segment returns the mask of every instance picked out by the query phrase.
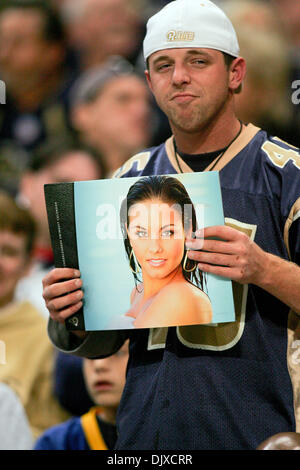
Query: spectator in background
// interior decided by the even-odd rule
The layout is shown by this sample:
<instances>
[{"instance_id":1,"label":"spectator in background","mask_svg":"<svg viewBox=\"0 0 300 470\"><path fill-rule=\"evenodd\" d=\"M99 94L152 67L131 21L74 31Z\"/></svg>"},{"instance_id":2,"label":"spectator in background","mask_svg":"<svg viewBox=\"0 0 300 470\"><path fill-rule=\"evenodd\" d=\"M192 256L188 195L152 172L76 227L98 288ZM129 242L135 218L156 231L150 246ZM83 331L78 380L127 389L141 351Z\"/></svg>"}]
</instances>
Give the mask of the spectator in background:
<instances>
[{"instance_id":1,"label":"spectator in background","mask_svg":"<svg viewBox=\"0 0 300 470\"><path fill-rule=\"evenodd\" d=\"M42 296L42 278L53 266L53 255L48 226L48 221L44 197L44 184L100 179L106 177L106 170L100 157L93 149L80 144L74 139L56 138L46 143L33 152L27 169L22 176L20 182L18 200L29 209L37 224L37 234L34 248L32 264L30 269L26 276L22 277L16 286L15 297L18 301L29 300L42 315L48 316ZM54 375L54 392L61 406L71 414L79 415L91 406L91 402L84 386L82 374L82 362L80 358L70 359L63 353L58 353L55 358ZM78 384L75 394L72 384Z\"/></svg>"},{"instance_id":2,"label":"spectator in background","mask_svg":"<svg viewBox=\"0 0 300 470\"><path fill-rule=\"evenodd\" d=\"M27 164L27 153L49 137L60 134L64 135L69 133L70 129L68 118L68 92L73 80L66 67L66 43L64 27L60 17L56 10L46 1L36 0L9 0L1 4L0 11L0 71L1 79L5 82L7 95L6 104L0 107L1 168L6 170L6 177L9 181L11 191L15 189L17 177ZM5 180L3 172L1 180Z\"/></svg>"},{"instance_id":3,"label":"spectator in background","mask_svg":"<svg viewBox=\"0 0 300 470\"><path fill-rule=\"evenodd\" d=\"M80 417L74 417L67 421L46 431L38 440L35 445L35 450L109 450L113 449L115 444L117 435L116 430L116 417L117 411L125 383L125 377L128 358L128 340L117 353L107 358L101 359L83 359L83 365L84 375L86 386L92 400L95 405L84 415Z\"/></svg>"},{"instance_id":4,"label":"spectator in background","mask_svg":"<svg viewBox=\"0 0 300 470\"><path fill-rule=\"evenodd\" d=\"M276 13L277 13L280 24L282 26L290 44L292 56L295 60L295 64L299 72L300 66L300 13L299 2L296 0L271 0L271 6L272 4Z\"/></svg>"},{"instance_id":5,"label":"spectator in background","mask_svg":"<svg viewBox=\"0 0 300 470\"><path fill-rule=\"evenodd\" d=\"M80 145L76 140L70 139L57 138L44 144L33 153L27 169L23 174L20 181L18 200L29 209L37 225L37 233L33 256L34 262L29 274L21 280L17 287L16 296L19 300L24 299L30 300L41 312L46 313L44 302L42 296L42 286L41 279L49 269L53 267L53 255L48 225L48 221L44 196L44 184L50 184L62 182L68 182L99 179L105 177L106 173L103 163L99 156L93 149Z\"/></svg>"},{"instance_id":6,"label":"spectator in background","mask_svg":"<svg viewBox=\"0 0 300 470\"><path fill-rule=\"evenodd\" d=\"M0 322L1 340L5 345L6 362L0 366L0 382L4 382L14 390L19 397L27 415L33 437L35 438L48 427L66 420L69 415L59 404L53 393L53 380L54 350L47 336L47 322L29 302L19 302L14 299L15 288L18 282L26 273L30 267L35 234L35 224L29 212L19 207L10 196L1 191L0 196Z\"/></svg>"},{"instance_id":7,"label":"spectator in background","mask_svg":"<svg viewBox=\"0 0 300 470\"><path fill-rule=\"evenodd\" d=\"M123 164L131 155L140 151L149 145L154 131L154 116L151 112L150 95L145 80L135 73L131 64L119 57L113 57L104 65L90 70L80 75L71 92L71 117L74 128L78 131L79 137L82 141L91 145L101 154L108 171L109 176Z\"/></svg>"},{"instance_id":8,"label":"spectator in background","mask_svg":"<svg viewBox=\"0 0 300 470\"><path fill-rule=\"evenodd\" d=\"M144 32L146 19L158 8L157 2L151 2L143 0L66 0L60 6L60 10L65 23L68 34L68 43L76 58L78 70L83 72L96 69L106 65L113 56L120 56L133 65L138 73L143 75L145 67L141 52L142 38ZM154 128L150 129L152 136L151 144L155 145L171 135L169 123L151 96L152 113L155 121Z\"/></svg>"},{"instance_id":9,"label":"spectator in background","mask_svg":"<svg viewBox=\"0 0 300 470\"><path fill-rule=\"evenodd\" d=\"M300 139L293 120L292 108L290 99L288 93L288 87L290 75L290 67L286 45L278 35L261 31L254 31L249 28L244 28L240 30L236 28L239 35L241 52L247 61L247 73L244 82L242 92L236 96L236 111L241 120L247 123L251 122L264 129L271 135L277 136L295 146L300 146Z\"/></svg>"},{"instance_id":10,"label":"spectator in background","mask_svg":"<svg viewBox=\"0 0 300 470\"><path fill-rule=\"evenodd\" d=\"M142 39L144 32L144 20L143 13L145 4L144 0L74 0L62 3L61 10L62 16L65 22L70 46L77 52L79 68L84 70L98 66L104 63L113 55L119 55L134 63L141 47Z\"/></svg>"},{"instance_id":11,"label":"spectator in background","mask_svg":"<svg viewBox=\"0 0 300 470\"><path fill-rule=\"evenodd\" d=\"M228 0L224 2L223 8L231 20L237 32L239 39L241 54L247 61L247 71L242 90L235 98L237 115L245 123L252 123L266 130L270 135L274 135L296 146L300 146L299 134L293 119L293 112L289 89L290 85L291 67L288 44L280 26L277 15L270 4L253 0Z\"/></svg>"},{"instance_id":12,"label":"spectator in background","mask_svg":"<svg viewBox=\"0 0 300 470\"><path fill-rule=\"evenodd\" d=\"M280 28L280 23L272 5L268 1L254 0L221 0L219 3L222 8L230 18L235 28L240 26L245 26L255 28L256 31L274 32L279 34Z\"/></svg>"},{"instance_id":13,"label":"spectator in background","mask_svg":"<svg viewBox=\"0 0 300 470\"><path fill-rule=\"evenodd\" d=\"M69 355L60 351L57 351L55 362L54 375L54 393L62 407L68 411L73 416L80 416L86 413L94 404L90 396L87 391L82 369L82 358Z\"/></svg>"}]
</instances>

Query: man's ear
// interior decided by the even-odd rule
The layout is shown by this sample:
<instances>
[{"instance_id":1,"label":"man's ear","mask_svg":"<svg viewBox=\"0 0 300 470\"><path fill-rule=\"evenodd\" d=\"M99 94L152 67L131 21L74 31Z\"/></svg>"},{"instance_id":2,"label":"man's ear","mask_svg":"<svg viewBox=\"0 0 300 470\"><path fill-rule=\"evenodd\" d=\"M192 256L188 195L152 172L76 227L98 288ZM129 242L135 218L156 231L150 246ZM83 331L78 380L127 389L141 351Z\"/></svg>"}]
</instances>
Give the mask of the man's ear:
<instances>
[{"instance_id":1,"label":"man's ear","mask_svg":"<svg viewBox=\"0 0 300 470\"><path fill-rule=\"evenodd\" d=\"M229 89L234 93L238 91L241 87L246 74L246 63L244 58L240 57L238 57L231 62L229 73Z\"/></svg>"},{"instance_id":2,"label":"man's ear","mask_svg":"<svg viewBox=\"0 0 300 470\"><path fill-rule=\"evenodd\" d=\"M149 88L152 93L153 93L152 85L151 80L150 73L148 69L146 69L144 73L145 73L147 83Z\"/></svg>"}]
</instances>

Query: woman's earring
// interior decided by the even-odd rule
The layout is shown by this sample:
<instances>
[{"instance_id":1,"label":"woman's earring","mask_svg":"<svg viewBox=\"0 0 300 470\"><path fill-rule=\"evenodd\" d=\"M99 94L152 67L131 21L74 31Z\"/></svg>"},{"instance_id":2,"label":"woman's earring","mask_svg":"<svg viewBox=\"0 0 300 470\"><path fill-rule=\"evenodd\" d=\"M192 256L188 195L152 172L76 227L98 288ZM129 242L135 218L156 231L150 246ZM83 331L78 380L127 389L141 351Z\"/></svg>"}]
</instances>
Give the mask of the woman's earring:
<instances>
[{"instance_id":1,"label":"woman's earring","mask_svg":"<svg viewBox=\"0 0 300 470\"><path fill-rule=\"evenodd\" d=\"M137 271L134 270L131 265L132 259L133 254L134 256L133 249L131 249L129 260L129 263L131 271L135 274L138 274L142 271L138 268L140 267L138 267ZM137 264L135 261L135 260L134 258L134 263Z\"/></svg>"},{"instance_id":2,"label":"woman's earring","mask_svg":"<svg viewBox=\"0 0 300 470\"><path fill-rule=\"evenodd\" d=\"M191 272L195 271L196 267L197 269L197 263L196 265L194 260L194 265L192 269L188 269L186 268L186 264L188 260L187 255L189 250L187 250L184 258L183 266L183 270L187 272Z\"/></svg>"}]
</instances>

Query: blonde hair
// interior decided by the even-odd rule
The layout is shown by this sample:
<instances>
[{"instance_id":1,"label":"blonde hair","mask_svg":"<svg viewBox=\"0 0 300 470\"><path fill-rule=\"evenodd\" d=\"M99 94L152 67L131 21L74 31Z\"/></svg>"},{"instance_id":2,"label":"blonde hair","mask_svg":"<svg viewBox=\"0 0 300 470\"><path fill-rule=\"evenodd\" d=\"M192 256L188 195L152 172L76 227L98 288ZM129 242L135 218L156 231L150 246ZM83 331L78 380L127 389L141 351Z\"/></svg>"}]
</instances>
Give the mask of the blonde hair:
<instances>
[{"instance_id":1,"label":"blonde hair","mask_svg":"<svg viewBox=\"0 0 300 470\"><path fill-rule=\"evenodd\" d=\"M250 82L257 88L264 91L266 112L271 120L282 123L288 121L291 115L291 108L288 95L288 87L290 72L289 50L287 46L279 35L274 32L270 32L258 31L254 32L252 28L242 27L239 32L239 38L241 54L245 59L247 65L246 80Z\"/></svg>"},{"instance_id":2,"label":"blonde hair","mask_svg":"<svg viewBox=\"0 0 300 470\"><path fill-rule=\"evenodd\" d=\"M247 69L246 76L244 82L247 83L247 81L263 92L264 96L263 102L258 103L257 113L267 114L267 118L275 123L282 124L289 121L291 117L291 108L288 93L288 89L290 74L290 68L289 45L286 37L282 30L277 16L272 7L268 3L255 0L225 0L222 7L234 25L238 37L240 48L240 55L245 58Z\"/></svg>"}]
</instances>

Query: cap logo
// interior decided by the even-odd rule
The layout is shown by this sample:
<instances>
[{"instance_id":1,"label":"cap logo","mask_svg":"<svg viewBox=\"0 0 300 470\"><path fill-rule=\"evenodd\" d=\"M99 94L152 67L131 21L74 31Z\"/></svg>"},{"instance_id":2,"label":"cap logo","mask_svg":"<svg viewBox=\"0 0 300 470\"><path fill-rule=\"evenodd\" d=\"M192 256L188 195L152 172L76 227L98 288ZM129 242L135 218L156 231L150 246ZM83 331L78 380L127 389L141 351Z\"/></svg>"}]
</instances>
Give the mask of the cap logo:
<instances>
[{"instance_id":1,"label":"cap logo","mask_svg":"<svg viewBox=\"0 0 300 470\"><path fill-rule=\"evenodd\" d=\"M193 41L195 37L195 33L190 31L178 31L172 30L167 33L167 40L168 42L179 41Z\"/></svg>"}]
</instances>

